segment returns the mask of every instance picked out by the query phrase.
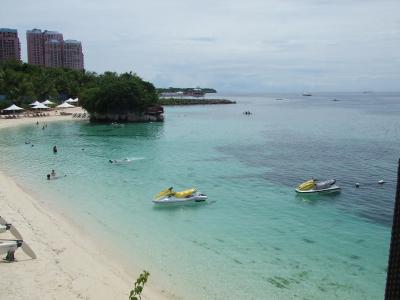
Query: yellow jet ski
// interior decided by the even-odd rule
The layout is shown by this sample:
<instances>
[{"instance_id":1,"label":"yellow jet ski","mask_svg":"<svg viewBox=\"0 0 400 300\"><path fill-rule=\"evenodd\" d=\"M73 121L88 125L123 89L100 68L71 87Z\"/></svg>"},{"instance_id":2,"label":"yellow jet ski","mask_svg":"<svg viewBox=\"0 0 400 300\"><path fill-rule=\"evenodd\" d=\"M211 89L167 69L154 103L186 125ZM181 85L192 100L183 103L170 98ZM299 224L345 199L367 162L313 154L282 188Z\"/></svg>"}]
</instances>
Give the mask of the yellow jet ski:
<instances>
[{"instance_id":1,"label":"yellow jet ski","mask_svg":"<svg viewBox=\"0 0 400 300\"><path fill-rule=\"evenodd\" d=\"M319 181L315 179L311 179L299 185L295 190L299 193L309 194L312 193L327 193L336 192L340 191L341 188L337 185L336 184L336 180L334 179L327 180L323 181Z\"/></svg>"},{"instance_id":2,"label":"yellow jet ski","mask_svg":"<svg viewBox=\"0 0 400 300\"><path fill-rule=\"evenodd\" d=\"M156 204L176 204L180 203L201 202L207 200L208 196L197 191L197 189L193 188L177 192L173 191L173 187L171 187L158 193L152 201Z\"/></svg>"}]
</instances>

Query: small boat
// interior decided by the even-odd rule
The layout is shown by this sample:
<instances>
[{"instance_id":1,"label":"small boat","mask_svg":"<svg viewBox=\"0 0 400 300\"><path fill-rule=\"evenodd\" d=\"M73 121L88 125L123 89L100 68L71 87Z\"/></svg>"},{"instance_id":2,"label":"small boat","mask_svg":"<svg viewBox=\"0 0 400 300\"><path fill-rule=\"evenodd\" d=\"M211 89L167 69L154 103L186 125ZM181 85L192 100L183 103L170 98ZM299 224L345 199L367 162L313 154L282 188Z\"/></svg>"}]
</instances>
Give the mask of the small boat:
<instances>
[{"instance_id":1,"label":"small boat","mask_svg":"<svg viewBox=\"0 0 400 300\"><path fill-rule=\"evenodd\" d=\"M307 92L306 92L301 95L303 96L312 96L312 94Z\"/></svg>"},{"instance_id":2,"label":"small boat","mask_svg":"<svg viewBox=\"0 0 400 300\"><path fill-rule=\"evenodd\" d=\"M174 192L172 187L169 188L158 193L152 201L156 204L179 204L188 203L203 202L208 199L207 195L201 193L196 190L198 189L193 188L178 192Z\"/></svg>"},{"instance_id":3,"label":"small boat","mask_svg":"<svg viewBox=\"0 0 400 300\"><path fill-rule=\"evenodd\" d=\"M324 181L320 181L313 179L311 179L301 184L295 189L297 193L309 194L314 193L328 193L339 192L341 188L337 185L336 184L336 180L332 179Z\"/></svg>"}]
</instances>

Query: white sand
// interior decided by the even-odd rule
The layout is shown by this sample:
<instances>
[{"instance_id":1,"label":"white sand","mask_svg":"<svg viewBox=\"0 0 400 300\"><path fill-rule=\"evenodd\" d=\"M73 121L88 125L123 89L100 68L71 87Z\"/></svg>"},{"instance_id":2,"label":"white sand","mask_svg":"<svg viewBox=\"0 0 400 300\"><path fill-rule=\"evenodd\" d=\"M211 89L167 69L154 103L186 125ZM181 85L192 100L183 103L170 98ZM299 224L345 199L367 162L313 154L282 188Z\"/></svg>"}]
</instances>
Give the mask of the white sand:
<instances>
[{"instance_id":1,"label":"white sand","mask_svg":"<svg viewBox=\"0 0 400 300\"><path fill-rule=\"evenodd\" d=\"M86 235L76 226L61 214L46 207L39 200L35 199L20 187L10 178L0 171L0 215L15 226L20 232L25 240L35 252L38 258L33 261L19 249L15 253L17 261L13 263L0 262L0 300L29 299L127 299L135 281L141 270L129 270L129 274L138 274L134 276L129 276L122 266L108 257L99 244ZM21 124L62 120L72 119L72 116L51 116L47 117L12 119L0 119L0 129ZM146 285L144 291L144 299L167 299L166 296L156 290L150 281ZM13 238L8 232L0 234L0 239Z\"/></svg>"},{"instance_id":2,"label":"white sand","mask_svg":"<svg viewBox=\"0 0 400 300\"><path fill-rule=\"evenodd\" d=\"M77 113L83 113L84 111L83 109L79 107L74 107L76 108L70 108L61 110L53 111L45 112L50 114L50 116L42 117L22 117L14 119L4 119L3 116L0 119L0 129L2 128L11 127L23 124L34 124L38 121L40 123L42 123L63 120L70 120L74 119L71 115L62 115L58 114L61 112L65 112L70 114Z\"/></svg>"}]
</instances>

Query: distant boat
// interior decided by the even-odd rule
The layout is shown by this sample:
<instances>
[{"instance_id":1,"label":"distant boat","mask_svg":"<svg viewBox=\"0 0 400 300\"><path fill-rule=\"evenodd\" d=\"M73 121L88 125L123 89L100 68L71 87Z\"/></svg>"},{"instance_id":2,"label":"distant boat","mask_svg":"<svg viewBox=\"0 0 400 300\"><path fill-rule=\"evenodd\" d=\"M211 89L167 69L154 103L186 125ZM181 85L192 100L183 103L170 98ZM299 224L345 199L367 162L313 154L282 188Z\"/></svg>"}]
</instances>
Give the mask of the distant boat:
<instances>
[{"instance_id":1,"label":"distant boat","mask_svg":"<svg viewBox=\"0 0 400 300\"><path fill-rule=\"evenodd\" d=\"M312 94L307 92L305 93L303 93L302 96L312 96Z\"/></svg>"}]
</instances>

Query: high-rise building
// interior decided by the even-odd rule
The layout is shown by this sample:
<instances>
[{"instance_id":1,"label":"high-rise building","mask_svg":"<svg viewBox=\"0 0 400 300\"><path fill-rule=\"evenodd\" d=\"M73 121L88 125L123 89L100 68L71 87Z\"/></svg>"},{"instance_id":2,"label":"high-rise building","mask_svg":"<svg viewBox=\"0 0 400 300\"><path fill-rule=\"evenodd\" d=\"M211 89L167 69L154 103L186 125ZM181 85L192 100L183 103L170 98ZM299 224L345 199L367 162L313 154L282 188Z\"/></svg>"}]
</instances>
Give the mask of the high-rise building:
<instances>
[{"instance_id":1,"label":"high-rise building","mask_svg":"<svg viewBox=\"0 0 400 300\"><path fill-rule=\"evenodd\" d=\"M65 40L64 42L63 57L63 66L66 68L75 69L80 70L84 68L84 59L83 55L81 42L74 40Z\"/></svg>"},{"instance_id":2,"label":"high-rise building","mask_svg":"<svg viewBox=\"0 0 400 300\"><path fill-rule=\"evenodd\" d=\"M27 33L28 63L38 65L49 67L60 67L76 69L80 70L84 68L83 59L82 47L79 41L68 40L64 41L61 33L54 31L48 31L46 30L42 32L40 29L27 30Z\"/></svg>"},{"instance_id":3,"label":"high-rise building","mask_svg":"<svg viewBox=\"0 0 400 300\"><path fill-rule=\"evenodd\" d=\"M0 28L0 63L10 60L20 60L21 58L20 42L18 36L17 30L15 29L4 28Z\"/></svg>"},{"instance_id":4,"label":"high-rise building","mask_svg":"<svg viewBox=\"0 0 400 300\"><path fill-rule=\"evenodd\" d=\"M40 29L35 29L31 30L28 30L26 34L27 38L27 42L28 62L29 64L38 65L44 66L44 38L42 33Z\"/></svg>"},{"instance_id":5,"label":"high-rise building","mask_svg":"<svg viewBox=\"0 0 400 300\"><path fill-rule=\"evenodd\" d=\"M63 41L63 34L55 31L51 31L45 30L43 32L43 36L44 42L51 40L57 40L61 42Z\"/></svg>"},{"instance_id":6,"label":"high-rise building","mask_svg":"<svg viewBox=\"0 0 400 300\"><path fill-rule=\"evenodd\" d=\"M52 67L59 68L63 67L63 41L61 41L54 39L49 40L45 41L44 46L44 59L45 57L44 65L47 67Z\"/></svg>"}]
</instances>

